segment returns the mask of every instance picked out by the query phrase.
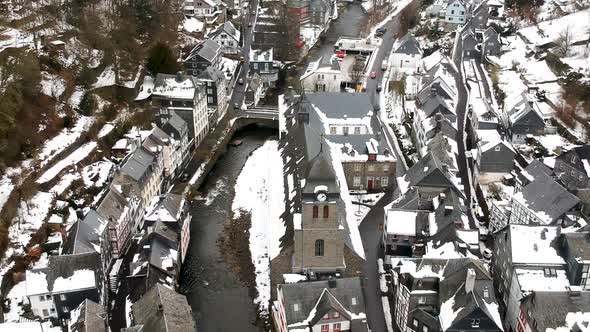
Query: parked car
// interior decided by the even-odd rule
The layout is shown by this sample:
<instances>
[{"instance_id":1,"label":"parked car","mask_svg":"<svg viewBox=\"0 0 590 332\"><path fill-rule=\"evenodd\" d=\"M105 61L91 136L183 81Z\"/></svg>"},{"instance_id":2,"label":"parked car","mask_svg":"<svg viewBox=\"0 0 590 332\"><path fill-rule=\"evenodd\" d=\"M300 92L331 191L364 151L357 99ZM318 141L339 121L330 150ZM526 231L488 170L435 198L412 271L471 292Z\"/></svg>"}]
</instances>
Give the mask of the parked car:
<instances>
[{"instance_id":1,"label":"parked car","mask_svg":"<svg viewBox=\"0 0 590 332\"><path fill-rule=\"evenodd\" d=\"M244 85L244 81L243 78L239 78L238 80L238 84L242 85L243 83Z\"/></svg>"},{"instance_id":2,"label":"parked car","mask_svg":"<svg viewBox=\"0 0 590 332\"><path fill-rule=\"evenodd\" d=\"M235 110L239 110L240 109L240 105L238 103L234 103L234 108Z\"/></svg>"},{"instance_id":3,"label":"parked car","mask_svg":"<svg viewBox=\"0 0 590 332\"><path fill-rule=\"evenodd\" d=\"M240 63L244 64L243 63L245 62L245 58L242 56L240 56Z\"/></svg>"},{"instance_id":4,"label":"parked car","mask_svg":"<svg viewBox=\"0 0 590 332\"><path fill-rule=\"evenodd\" d=\"M376 77L376 71L371 71L370 76L371 79L375 79Z\"/></svg>"},{"instance_id":5,"label":"parked car","mask_svg":"<svg viewBox=\"0 0 590 332\"><path fill-rule=\"evenodd\" d=\"M185 173L182 174L180 178L180 181L183 182L187 182L189 178L189 174L185 172Z\"/></svg>"},{"instance_id":6,"label":"parked car","mask_svg":"<svg viewBox=\"0 0 590 332\"><path fill-rule=\"evenodd\" d=\"M377 37L381 37L386 33L387 29L382 27L383 28L378 28L375 33L376 38Z\"/></svg>"},{"instance_id":7,"label":"parked car","mask_svg":"<svg viewBox=\"0 0 590 332\"><path fill-rule=\"evenodd\" d=\"M492 255L492 251L488 248L486 248L485 250L484 248L482 255L483 253L483 256L487 259L491 259Z\"/></svg>"},{"instance_id":8,"label":"parked car","mask_svg":"<svg viewBox=\"0 0 590 332\"><path fill-rule=\"evenodd\" d=\"M336 57L340 58L344 58L345 56L345 52L343 51L336 51L335 53Z\"/></svg>"},{"instance_id":9,"label":"parked car","mask_svg":"<svg viewBox=\"0 0 590 332\"><path fill-rule=\"evenodd\" d=\"M380 92L382 89L382 84L380 83L378 83L376 89L377 92Z\"/></svg>"},{"instance_id":10,"label":"parked car","mask_svg":"<svg viewBox=\"0 0 590 332\"><path fill-rule=\"evenodd\" d=\"M385 71L386 70L387 70L389 64L387 59L385 59L384 61L383 59L381 66L381 70Z\"/></svg>"}]
</instances>

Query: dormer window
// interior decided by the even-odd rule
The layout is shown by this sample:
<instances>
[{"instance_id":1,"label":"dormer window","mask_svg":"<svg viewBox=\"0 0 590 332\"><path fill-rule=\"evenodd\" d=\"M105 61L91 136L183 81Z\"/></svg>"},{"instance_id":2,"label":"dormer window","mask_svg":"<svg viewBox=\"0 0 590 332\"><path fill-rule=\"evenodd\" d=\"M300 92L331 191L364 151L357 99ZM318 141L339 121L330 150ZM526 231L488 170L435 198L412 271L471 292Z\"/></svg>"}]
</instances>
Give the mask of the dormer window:
<instances>
[{"instance_id":1,"label":"dormer window","mask_svg":"<svg viewBox=\"0 0 590 332\"><path fill-rule=\"evenodd\" d=\"M471 327L474 328L479 328L480 324L480 319L472 319L471 322Z\"/></svg>"}]
</instances>

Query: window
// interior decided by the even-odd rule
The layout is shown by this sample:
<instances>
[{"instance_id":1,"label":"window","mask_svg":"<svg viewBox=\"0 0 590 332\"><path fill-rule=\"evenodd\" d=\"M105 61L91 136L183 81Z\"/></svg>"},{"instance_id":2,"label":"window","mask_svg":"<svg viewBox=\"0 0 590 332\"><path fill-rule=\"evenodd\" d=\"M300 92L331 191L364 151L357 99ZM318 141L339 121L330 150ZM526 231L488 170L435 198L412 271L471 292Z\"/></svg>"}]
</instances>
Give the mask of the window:
<instances>
[{"instance_id":1,"label":"window","mask_svg":"<svg viewBox=\"0 0 590 332\"><path fill-rule=\"evenodd\" d=\"M254 63L253 66L253 67L256 71L258 68L258 63Z\"/></svg>"},{"instance_id":2,"label":"window","mask_svg":"<svg viewBox=\"0 0 590 332\"><path fill-rule=\"evenodd\" d=\"M382 187L387 187L388 185L388 177L381 177L381 183Z\"/></svg>"},{"instance_id":3,"label":"window","mask_svg":"<svg viewBox=\"0 0 590 332\"><path fill-rule=\"evenodd\" d=\"M329 330L329 324L325 324L321 325L321 332L328 332Z\"/></svg>"},{"instance_id":4,"label":"window","mask_svg":"<svg viewBox=\"0 0 590 332\"><path fill-rule=\"evenodd\" d=\"M266 63L264 65L264 70L267 71L269 70L269 65L270 64Z\"/></svg>"},{"instance_id":5,"label":"window","mask_svg":"<svg viewBox=\"0 0 590 332\"><path fill-rule=\"evenodd\" d=\"M498 152L499 150L500 152L501 148L500 146L496 146L494 149L494 151Z\"/></svg>"},{"instance_id":6,"label":"window","mask_svg":"<svg viewBox=\"0 0 590 332\"><path fill-rule=\"evenodd\" d=\"M360 134L360 132L361 128L359 127L354 127L354 134L358 134L356 135Z\"/></svg>"},{"instance_id":7,"label":"window","mask_svg":"<svg viewBox=\"0 0 590 332\"><path fill-rule=\"evenodd\" d=\"M460 14L463 15L466 13L464 11L460 11Z\"/></svg>"},{"instance_id":8,"label":"window","mask_svg":"<svg viewBox=\"0 0 590 332\"><path fill-rule=\"evenodd\" d=\"M207 94L212 94L213 93L213 89L207 89Z\"/></svg>"},{"instance_id":9,"label":"window","mask_svg":"<svg viewBox=\"0 0 590 332\"><path fill-rule=\"evenodd\" d=\"M418 299L418 303L420 304L424 304L426 303L425 298L426 297L420 296Z\"/></svg>"},{"instance_id":10,"label":"window","mask_svg":"<svg viewBox=\"0 0 590 332\"><path fill-rule=\"evenodd\" d=\"M386 163L385 164L384 163L382 167L383 171L384 172L388 172L389 170L389 165L390 164Z\"/></svg>"},{"instance_id":11,"label":"window","mask_svg":"<svg viewBox=\"0 0 590 332\"><path fill-rule=\"evenodd\" d=\"M487 298L485 299L489 298L489 290L486 286L483 291L484 298Z\"/></svg>"},{"instance_id":12,"label":"window","mask_svg":"<svg viewBox=\"0 0 590 332\"><path fill-rule=\"evenodd\" d=\"M334 323L333 326L333 331L336 332L340 332L341 330L341 323Z\"/></svg>"},{"instance_id":13,"label":"window","mask_svg":"<svg viewBox=\"0 0 590 332\"><path fill-rule=\"evenodd\" d=\"M417 321L419 320L413 319L412 323L414 327L417 327L419 322Z\"/></svg>"},{"instance_id":14,"label":"window","mask_svg":"<svg viewBox=\"0 0 590 332\"><path fill-rule=\"evenodd\" d=\"M293 305L293 311L298 312L299 310L299 305L300 304L296 303L294 304Z\"/></svg>"},{"instance_id":15,"label":"window","mask_svg":"<svg viewBox=\"0 0 590 332\"><path fill-rule=\"evenodd\" d=\"M344 135L348 135L349 131L349 128L345 126L344 128L343 126L343 133Z\"/></svg>"},{"instance_id":16,"label":"window","mask_svg":"<svg viewBox=\"0 0 590 332\"><path fill-rule=\"evenodd\" d=\"M325 320L329 319L329 313L326 313L323 317L322 319L326 319Z\"/></svg>"},{"instance_id":17,"label":"window","mask_svg":"<svg viewBox=\"0 0 590 332\"><path fill-rule=\"evenodd\" d=\"M56 311L56 309L52 307L51 309L50 307L50 312L53 313L57 312Z\"/></svg>"},{"instance_id":18,"label":"window","mask_svg":"<svg viewBox=\"0 0 590 332\"><path fill-rule=\"evenodd\" d=\"M357 187L361 185L361 178L359 176L355 176L354 178L353 176L353 187Z\"/></svg>"},{"instance_id":19,"label":"window","mask_svg":"<svg viewBox=\"0 0 590 332\"><path fill-rule=\"evenodd\" d=\"M336 311L334 312L333 313L332 318L338 318L340 317L340 313Z\"/></svg>"},{"instance_id":20,"label":"window","mask_svg":"<svg viewBox=\"0 0 590 332\"><path fill-rule=\"evenodd\" d=\"M478 328L480 324L480 319L472 319L471 322L471 327L474 328Z\"/></svg>"},{"instance_id":21,"label":"window","mask_svg":"<svg viewBox=\"0 0 590 332\"><path fill-rule=\"evenodd\" d=\"M353 306L357 304L356 297L352 297L351 299L351 303Z\"/></svg>"},{"instance_id":22,"label":"window","mask_svg":"<svg viewBox=\"0 0 590 332\"><path fill-rule=\"evenodd\" d=\"M423 324L422 331L423 332L428 332L429 330L428 326L424 325Z\"/></svg>"},{"instance_id":23,"label":"window","mask_svg":"<svg viewBox=\"0 0 590 332\"><path fill-rule=\"evenodd\" d=\"M454 15L454 10L451 10L451 14Z\"/></svg>"},{"instance_id":24,"label":"window","mask_svg":"<svg viewBox=\"0 0 590 332\"><path fill-rule=\"evenodd\" d=\"M70 310L66 307L64 307L63 310L64 313L68 313L69 311Z\"/></svg>"},{"instance_id":25,"label":"window","mask_svg":"<svg viewBox=\"0 0 590 332\"><path fill-rule=\"evenodd\" d=\"M354 169L355 171L360 172L361 170L361 165L362 164L358 163L354 165Z\"/></svg>"},{"instance_id":26,"label":"window","mask_svg":"<svg viewBox=\"0 0 590 332\"><path fill-rule=\"evenodd\" d=\"M42 311L43 313L43 317L45 317L49 315L49 313L47 309L43 309Z\"/></svg>"},{"instance_id":27,"label":"window","mask_svg":"<svg viewBox=\"0 0 590 332\"><path fill-rule=\"evenodd\" d=\"M63 301L67 300L66 299L66 295L65 294L61 294L60 296L60 300Z\"/></svg>"},{"instance_id":28,"label":"window","mask_svg":"<svg viewBox=\"0 0 590 332\"><path fill-rule=\"evenodd\" d=\"M315 241L315 256L324 256L324 240L319 239Z\"/></svg>"},{"instance_id":29,"label":"window","mask_svg":"<svg viewBox=\"0 0 590 332\"><path fill-rule=\"evenodd\" d=\"M312 215L313 218L318 218L319 214L319 210L318 206L313 206L313 210Z\"/></svg>"},{"instance_id":30,"label":"window","mask_svg":"<svg viewBox=\"0 0 590 332\"><path fill-rule=\"evenodd\" d=\"M212 104L214 101L212 96L209 96L207 99L209 104Z\"/></svg>"},{"instance_id":31,"label":"window","mask_svg":"<svg viewBox=\"0 0 590 332\"><path fill-rule=\"evenodd\" d=\"M337 75L334 75L334 80L338 79L337 78Z\"/></svg>"},{"instance_id":32,"label":"window","mask_svg":"<svg viewBox=\"0 0 590 332\"><path fill-rule=\"evenodd\" d=\"M329 207L330 206L327 205L323 206L323 218L329 218Z\"/></svg>"},{"instance_id":33,"label":"window","mask_svg":"<svg viewBox=\"0 0 590 332\"><path fill-rule=\"evenodd\" d=\"M369 164L368 166L368 170L369 172L373 172L375 168L376 167L372 164Z\"/></svg>"},{"instance_id":34,"label":"window","mask_svg":"<svg viewBox=\"0 0 590 332\"><path fill-rule=\"evenodd\" d=\"M330 129L330 133L331 135L335 135L337 132L337 128L335 126L331 126Z\"/></svg>"}]
</instances>

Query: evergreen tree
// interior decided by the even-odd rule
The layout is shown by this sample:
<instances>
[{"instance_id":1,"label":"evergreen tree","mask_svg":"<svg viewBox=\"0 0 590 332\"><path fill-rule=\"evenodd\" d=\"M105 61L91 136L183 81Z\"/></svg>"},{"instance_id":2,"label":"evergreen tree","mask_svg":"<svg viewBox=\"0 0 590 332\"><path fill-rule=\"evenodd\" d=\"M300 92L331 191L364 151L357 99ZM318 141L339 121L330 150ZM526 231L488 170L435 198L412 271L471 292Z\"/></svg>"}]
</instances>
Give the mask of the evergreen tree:
<instances>
[{"instance_id":1,"label":"evergreen tree","mask_svg":"<svg viewBox=\"0 0 590 332\"><path fill-rule=\"evenodd\" d=\"M153 76L157 75L159 73L173 74L177 72L180 68L175 56L171 48L164 43L159 42L151 48L146 66L149 73Z\"/></svg>"}]
</instances>

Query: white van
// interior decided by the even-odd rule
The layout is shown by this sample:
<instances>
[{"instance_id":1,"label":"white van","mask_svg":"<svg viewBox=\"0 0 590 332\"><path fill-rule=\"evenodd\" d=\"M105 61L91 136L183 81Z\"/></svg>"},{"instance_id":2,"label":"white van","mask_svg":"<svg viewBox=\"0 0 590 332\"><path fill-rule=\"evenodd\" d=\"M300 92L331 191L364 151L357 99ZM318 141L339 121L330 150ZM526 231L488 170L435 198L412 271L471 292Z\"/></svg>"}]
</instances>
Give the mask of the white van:
<instances>
[{"instance_id":1,"label":"white van","mask_svg":"<svg viewBox=\"0 0 590 332\"><path fill-rule=\"evenodd\" d=\"M387 71L388 65L388 60L386 59L382 61L381 70L385 71L386 69Z\"/></svg>"}]
</instances>

